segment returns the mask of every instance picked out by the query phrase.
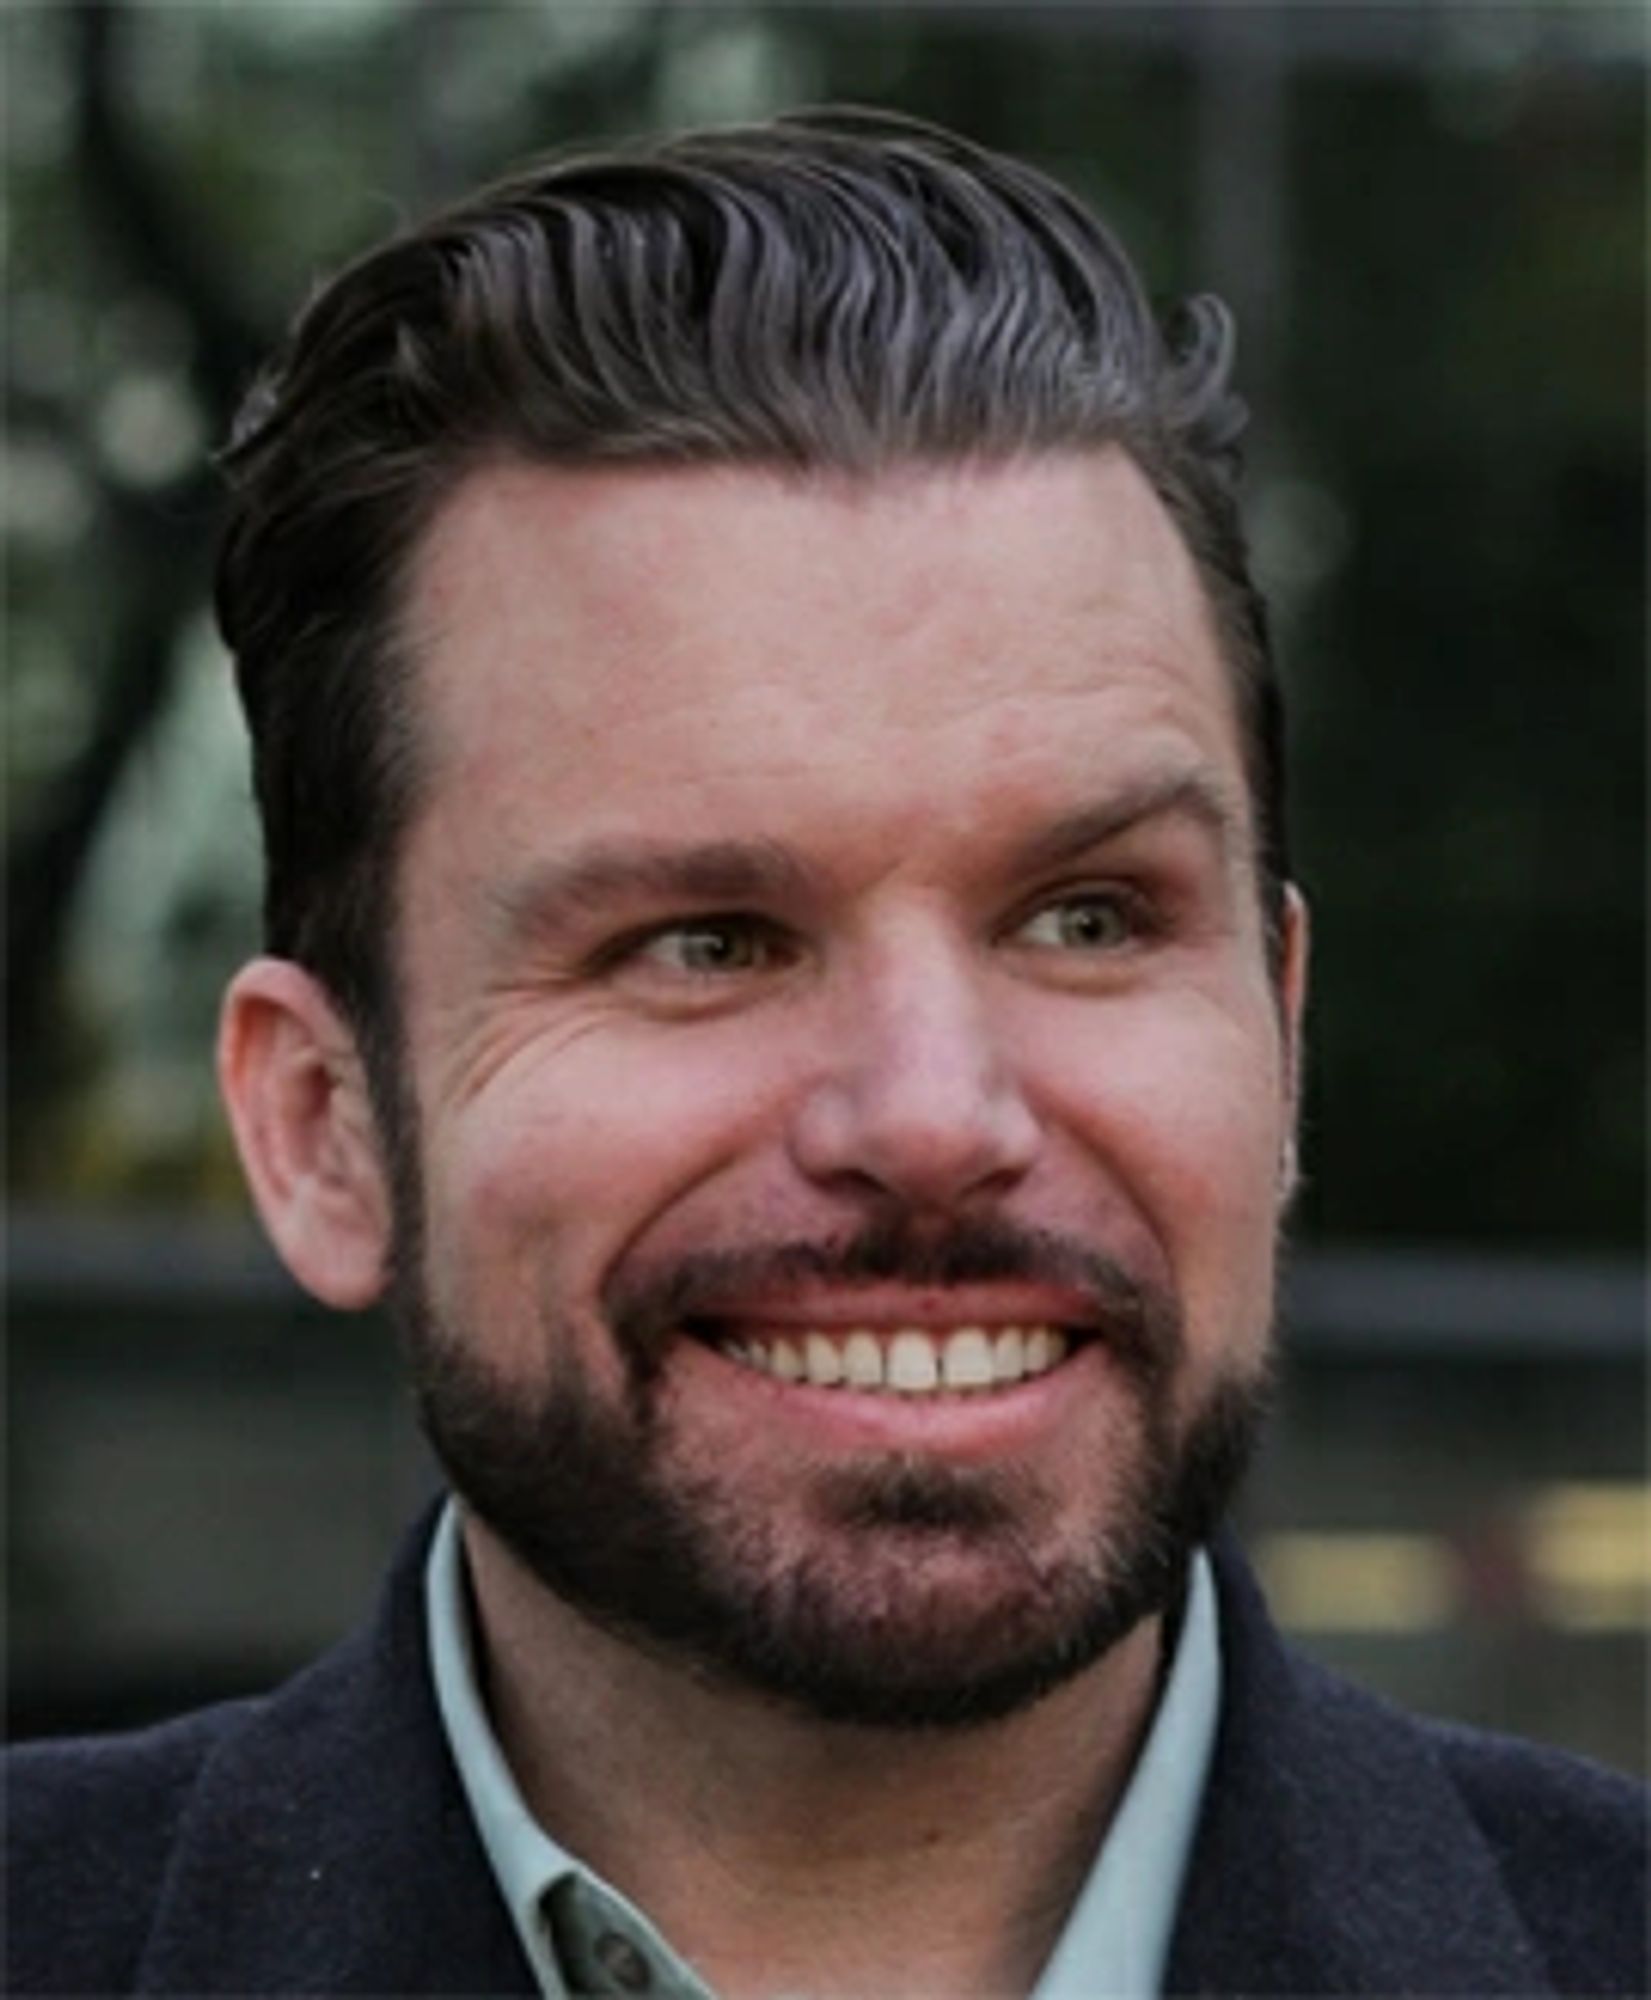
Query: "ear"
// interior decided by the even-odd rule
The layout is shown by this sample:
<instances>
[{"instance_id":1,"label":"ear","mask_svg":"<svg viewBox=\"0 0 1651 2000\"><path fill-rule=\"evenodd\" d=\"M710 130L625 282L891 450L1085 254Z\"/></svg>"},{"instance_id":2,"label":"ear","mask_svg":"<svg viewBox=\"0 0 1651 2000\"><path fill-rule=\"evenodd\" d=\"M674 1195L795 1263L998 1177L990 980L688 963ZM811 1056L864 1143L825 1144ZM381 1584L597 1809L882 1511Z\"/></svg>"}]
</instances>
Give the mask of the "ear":
<instances>
[{"instance_id":1,"label":"ear","mask_svg":"<svg viewBox=\"0 0 1651 2000\"><path fill-rule=\"evenodd\" d=\"M1309 978L1310 920L1306 899L1297 886L1289 883L1285 888L1279 969L1279 992L1284 1035L1286 1138L1280 1176L1282 1196L1286 1202L1293 1196L1298 1178L1297 1135L1301 1103L1304 1056L1304 1032Z\"/></svg>"},{"instance_id":2,"label":"ear","mask_svg":"<svg viewBox=\"0 0 1651 2000\"><path fill-rule=\"evenodd\" d=\"M356 1039L322 984L291 961L265 957L250 962L231 982L222 1007L218 1047L218 1076L248 1183L267 1232L286 1265L305 1288L328 1305L347 1310L362 1309L382 1295L389 1267L392 1213L387 1180Z\"/></svg>"}]
</instances>

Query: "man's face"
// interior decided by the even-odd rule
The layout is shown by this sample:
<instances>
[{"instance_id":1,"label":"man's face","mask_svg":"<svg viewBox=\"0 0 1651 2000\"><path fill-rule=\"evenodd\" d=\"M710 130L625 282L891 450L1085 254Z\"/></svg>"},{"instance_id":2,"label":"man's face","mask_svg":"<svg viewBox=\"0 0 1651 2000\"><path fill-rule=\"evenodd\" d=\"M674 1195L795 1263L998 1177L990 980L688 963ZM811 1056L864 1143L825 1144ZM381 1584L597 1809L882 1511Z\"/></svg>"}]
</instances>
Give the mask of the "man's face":
<instances>
[{"instance_id":1,"label":"man's face","mask_svg":"<svg viewBox=\"0 0 1651 2000\"><path fill-rule=\"evenodd\" d=\"M402 858L399 961L421 1193L403 1195L401 1292L431 1432L476 1515L558 1594L634 1641L838 1716L928 1722L1005 1712L1087 1663L1173 1591L1185 1548L1234 1475L1266 1358L1300 951L1291 947L1283 997L1268 976L1234 706L1190 558L1143 477L1116 452L829 483L749 470L479 471L449 503L420 554L410 596L427 785Z\"/></svg>"}]
</instances>

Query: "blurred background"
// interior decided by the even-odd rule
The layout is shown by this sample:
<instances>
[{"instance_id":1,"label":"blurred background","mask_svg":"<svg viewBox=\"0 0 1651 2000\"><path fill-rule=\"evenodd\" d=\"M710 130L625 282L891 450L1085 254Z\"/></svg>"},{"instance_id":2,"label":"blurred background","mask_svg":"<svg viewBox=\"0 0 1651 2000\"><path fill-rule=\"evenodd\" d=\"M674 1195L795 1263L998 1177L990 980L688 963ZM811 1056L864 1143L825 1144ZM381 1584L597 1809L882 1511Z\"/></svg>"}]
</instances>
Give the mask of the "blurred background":
<instances>
[{"instance_id":1,"label":"blurred background","mask_svg":"<svg viewBox=\"0 0 1651 2000\"><path fill-rule=\"evenodd\" d=\"M256 942L257 857L241 734L205 602L218 503L207 458L258 358L319 274L435 201L540 148L844 98L928 115L1039 162L1095 199L1163 294L1215 288L1239 310L1243 385L1258 417L1249 511L1293 701L1297 849L1318 921L1304 1192L1286 1304L1291 1358L1279 1424L1243 1511L1282 1619L1310 1649L1412 1703L1646 1766L1644 870L1646 23L1639 6L1572 4L697 4L291 0L4 7L5 472L10 1704L16 1733L122 1722L268 1681L351 1624L430 1473L407 1416L388 1333L307 1308L257 1244L214 1099L208 1050L223 976Z\"/></svg>"}]
</instances>

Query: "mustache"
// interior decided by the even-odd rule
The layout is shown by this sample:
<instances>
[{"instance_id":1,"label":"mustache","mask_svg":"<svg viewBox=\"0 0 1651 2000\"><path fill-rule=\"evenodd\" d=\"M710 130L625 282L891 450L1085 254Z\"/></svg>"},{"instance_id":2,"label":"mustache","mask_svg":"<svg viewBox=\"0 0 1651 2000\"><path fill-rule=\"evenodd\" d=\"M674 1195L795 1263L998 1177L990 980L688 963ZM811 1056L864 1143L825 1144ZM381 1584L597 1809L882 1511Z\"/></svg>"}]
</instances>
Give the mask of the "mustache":
<instances>
[{"instance_id":1,"label":"mustache","mask_svg":"<svg viewBox=\"0 0 1651 2000\"><path fill-rule=\"evenodd\" d=\"M995 1282L1042 1284L1072 1292L1082 1300L1082 1322L1100 1335L1140 1380L1156 1385L1175 1369L1183 1347L1180 1303L1166 1287L1132 1272L1113 1255L1071 1235L995 1217L958 1219L940 1230L903 1212L877 1219L847 1239L752 1244L688 1252L660 1264L618 1274L603 1299L609 1322L634 1367L650 1373L673 1340L714 1319L733 1299L774 1294L802 1282L852 1288L855 1284L898 1283L927 1288Z\"/></svg>"}]
</instances>

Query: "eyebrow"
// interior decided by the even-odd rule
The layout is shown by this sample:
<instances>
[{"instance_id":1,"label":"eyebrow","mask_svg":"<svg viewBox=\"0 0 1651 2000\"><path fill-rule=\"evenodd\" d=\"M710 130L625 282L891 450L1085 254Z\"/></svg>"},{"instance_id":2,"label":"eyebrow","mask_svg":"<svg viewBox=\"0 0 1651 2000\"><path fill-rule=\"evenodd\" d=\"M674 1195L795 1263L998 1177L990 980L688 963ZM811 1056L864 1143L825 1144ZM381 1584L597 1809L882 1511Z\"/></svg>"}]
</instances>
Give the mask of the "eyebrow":
<instances>
[{"instance_id":1,"label":"eyebrow","mask_svg":"<svg viewBox=\"0 0 1651 2000\"><path fill-rule=\"evenodd\" d=\"M806 870L788 850L773 842L715 841L684 846L641 839L605 839L592 842L564 858L539 865L495 893L493 903L508 935L556 931L584 915L604 912L623 898L715 905L775 900L796 895L806 884Z\"/></svg>"},{"instance_id":2,"label":"eyebrow","mask_svg":"<svg viewBox=\"0 0 1651 2000\"><path fill-rule=\"evenodd\" d=\"M1191 824L1205 835L1223 857L1231 859L1245 851L1245 814L1228 789L1208 774L1193 769L1147 774L1107 800L1065 814L1035 836L1019 856L1022 869L1035 873L1068 862L1150 821L1177 820Z\"/></svg>"},{"instance_id":3,"label":"eyebrow","mask_svg":"<svg viewBox=\"0 0 1651 2000\"><path fill-rule=\"evenodd\" d=\"M605 913L624 900L736 905L796 899L811 886L813 874L792 851L775 841L715 841L685 845L646 839L617 838L596 840L565 857L539 864L493 893L492 903L507 936L553 934L585 915ZM1015 857L1016 872L1034 873L1063 865L1147 822L1178 818L1201 829L1224 856L1240 850L1243 816L1225 789L1203 773L1182 771L1147 776L1107 800L1069 812L1039 832Z\"/></svg>"}]
</instances>

